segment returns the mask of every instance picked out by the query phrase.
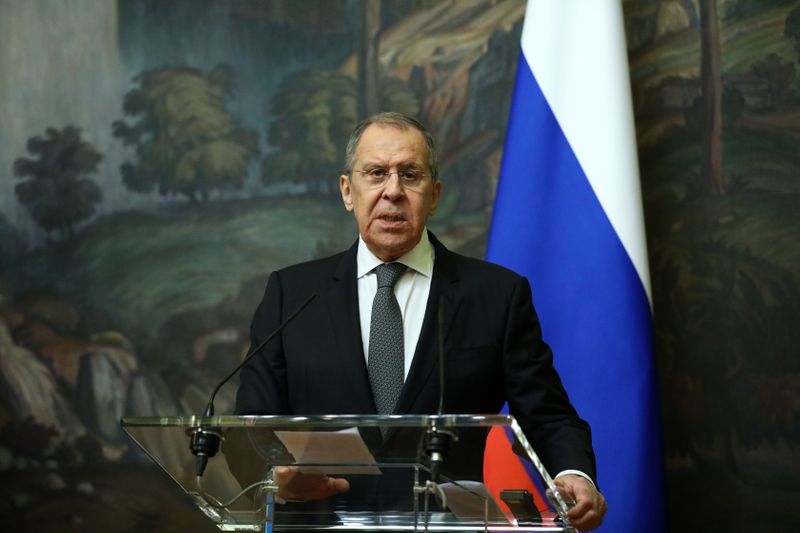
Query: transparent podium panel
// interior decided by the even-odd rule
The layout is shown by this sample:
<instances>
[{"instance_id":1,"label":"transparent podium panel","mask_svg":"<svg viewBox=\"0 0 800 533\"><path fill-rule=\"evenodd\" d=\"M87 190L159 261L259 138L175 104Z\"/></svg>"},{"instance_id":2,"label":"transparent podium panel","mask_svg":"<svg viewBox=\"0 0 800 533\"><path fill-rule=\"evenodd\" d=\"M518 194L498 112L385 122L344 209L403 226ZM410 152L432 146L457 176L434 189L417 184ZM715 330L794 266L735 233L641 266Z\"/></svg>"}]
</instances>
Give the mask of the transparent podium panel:
<instances>
[{"instance_id":1,"label":"transparent podium panel","mask_svg":"<svg viewBox=\"0 0 800 533\"><path fill-rule=\"evenodd\" d=\"M427 416L332 415L308 416L127 417L122 420L123 429L180 486L222 531L312 531L329 529L387 531L573 531L566 516L568 506L512 416L446 415ZM534 484L520 487L505 479L503 472L488 472L484 483L484 452L488 437L507 454L515 454L533 475ZM348 490L323 498L317 498L328 482L325 476L346 480ZM190 442L212 442L206 463L190 450Z\"/></svg>"}]
</instances>

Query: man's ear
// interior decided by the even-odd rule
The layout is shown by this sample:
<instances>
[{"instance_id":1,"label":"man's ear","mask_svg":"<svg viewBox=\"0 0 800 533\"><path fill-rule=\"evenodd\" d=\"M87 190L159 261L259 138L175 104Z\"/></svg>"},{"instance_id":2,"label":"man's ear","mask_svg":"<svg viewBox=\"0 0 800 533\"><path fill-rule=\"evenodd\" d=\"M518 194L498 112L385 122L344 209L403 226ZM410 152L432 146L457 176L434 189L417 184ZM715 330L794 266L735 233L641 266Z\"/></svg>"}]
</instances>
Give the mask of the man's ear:
<instances>
[{"instance_id":1,"label":"man's ear","mask_svg":"<svg viewBox=\"0 0 800 533\"><path fill-rule=\"evenodd\" d=\"M352 196L352 192L350 180L349 176L342 174L340 177L340 190L343 202L345 207L347 211L352 212L353 208Z\"/></svg>"},{"instance_id":2,"label":"man's ear","mask_svg":"<svg viewBox=\"0 0 800 533\"><path fill-rule=\"evenodd\" d=\"M437 180L433 182L432 199L431 205L429 211L429 216L434 214L438 206L441 194L441 181Z\"/></svg>"}]
</instances>

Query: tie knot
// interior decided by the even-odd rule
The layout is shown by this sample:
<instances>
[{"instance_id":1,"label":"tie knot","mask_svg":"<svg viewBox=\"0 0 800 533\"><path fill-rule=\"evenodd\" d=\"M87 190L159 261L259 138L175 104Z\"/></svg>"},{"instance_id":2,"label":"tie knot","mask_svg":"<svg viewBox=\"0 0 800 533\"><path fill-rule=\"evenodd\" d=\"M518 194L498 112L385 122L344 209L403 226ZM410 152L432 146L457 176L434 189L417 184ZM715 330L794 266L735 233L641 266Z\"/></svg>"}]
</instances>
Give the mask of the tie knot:
<instances>
[{"instance_id":1,"label":"tie knot","mask_svg":"<svg viewBox=\"0 0 800 533\"><path fill-rule=\"evenodd\" d=\"M407 266L400 263L396 263L386 263L376 267L376 272L379 288L384 287L393 287L399 278L407 268Z\"/></svg>"}]
</instances>

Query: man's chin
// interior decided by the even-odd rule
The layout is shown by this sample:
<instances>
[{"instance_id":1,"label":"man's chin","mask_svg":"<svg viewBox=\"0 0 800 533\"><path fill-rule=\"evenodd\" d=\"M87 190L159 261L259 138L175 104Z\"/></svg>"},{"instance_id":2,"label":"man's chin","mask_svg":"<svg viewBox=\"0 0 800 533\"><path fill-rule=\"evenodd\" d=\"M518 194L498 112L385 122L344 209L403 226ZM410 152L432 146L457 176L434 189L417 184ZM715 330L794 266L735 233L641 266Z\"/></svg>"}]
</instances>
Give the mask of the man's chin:
<instances>
[{"instance_id":1,"label":"man's chin","mask_svg":"<svg viewBox=\"0 0 800 533\"><path fill-rule=\"evenodd\" d=\"M409 236L395 235L391 235L392 238L386 238L364 239L367 246L370 251L384 262L388 262L393 261L410 251L420 240L419 236L415 239Z\"/></svg>"}]
</instances>

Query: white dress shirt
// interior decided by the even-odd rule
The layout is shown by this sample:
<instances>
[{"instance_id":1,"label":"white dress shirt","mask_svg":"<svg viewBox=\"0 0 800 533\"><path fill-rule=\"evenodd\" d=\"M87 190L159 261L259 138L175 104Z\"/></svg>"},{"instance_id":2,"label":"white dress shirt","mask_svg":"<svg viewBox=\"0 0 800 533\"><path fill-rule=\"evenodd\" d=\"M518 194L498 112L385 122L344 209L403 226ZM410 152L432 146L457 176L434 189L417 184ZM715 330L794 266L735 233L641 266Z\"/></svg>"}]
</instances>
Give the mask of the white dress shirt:
<instances>
[{"instance_id":1,"label":"white dress shirt","mask_svg":"<svg viewBox=\"0 0 800 533\"><path fill-rule=\"evenodd\" d=\"M419 243L410 251L395 261L409 267L395 283L394 292L402 314L404 335L404 379L407 378L420 335L429 296L434 262L434 250L428 238L427 230L424 229ZM357 284L362 342L365 359L368 360L370 331L373 302L377 289L377 276L374 269L384 262L373 254L367 247L363 239L359 237L357 256Z\"/></svg>"}]
</instances>

